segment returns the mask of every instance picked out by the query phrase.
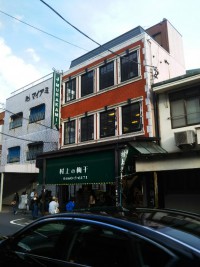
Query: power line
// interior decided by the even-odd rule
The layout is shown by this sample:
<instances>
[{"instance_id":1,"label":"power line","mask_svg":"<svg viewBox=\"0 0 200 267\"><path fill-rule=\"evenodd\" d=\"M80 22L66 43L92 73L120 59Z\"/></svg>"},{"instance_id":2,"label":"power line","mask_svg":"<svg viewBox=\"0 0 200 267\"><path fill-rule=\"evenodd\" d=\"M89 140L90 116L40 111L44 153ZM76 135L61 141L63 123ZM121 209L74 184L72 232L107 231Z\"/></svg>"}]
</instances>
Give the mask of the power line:
<instances>
[{"instance_id":1,"label":"power line","mask_svg":"<svg viewBox=\"0 0 200 267\"><path fill-rule=\"evenodd\" d=\"M36 122L34 122L34 123L44 127L52 130L57 132L59 130L56 129L51 128L53 127L47 126L46 125ZM21 117L17 114L19 113L13 113L13 112L3 108L4 111L11 113L11 114L16 116L17 117ZM24 117L22 117L23 119L28 121L30 120Z\"/></svg>"},{"instance_id":2,"label":"power line","mask_svg":"<svg viewBox=\"0 0 200 267\"><path fill-rule=\"evenodd\" d=\"M96 41L83 32L68 21L60 14L53 8L44 1L43 0L39 0L55 13L63 20L68 24L71 26L80 33L90 40L96 44L101 47L103 47L106 45L102 45L100 44ZM157 76L159 73L156 66L146 65L145 66L153 68L155 72L154 77L157 78ZM120 55L116 53L109 49L106 50L108 51L115 55L115 56L119 56L120 58ZM131 60L133 62L140 65L142 64L139 62L138 62Z\"/></svg>"},{"instance_id":3,"label":"power line","mask_svg":"<svg viewBox=\"0 0 200 267\"><path fill-rule=\"evenodd\" d=\"M0 134L11 137L12 138L21 140L25 141L36 142L38 142L42 140L32 140L19 137L7 134L6 134L2 132L0 132ZM57 144L57 142L50 142L42 141L44 143L53 143Z\"/></svg>"},{"instance_id":4,"label":"power line","mask_svg":"<svg viewBox=\"0 0 200 267\"><path fill-rule=\"evenodd\" d=\"M48 35L55 38L68 44L76 47L88 52L90 50L87 50L79 46L69 42L63 39L52 34L38 28L32 25L17 18L13 16L8 14L9 13L3 12L1 9L0 12L20 22L39 31Z\"/></svg>"}]
</instances>

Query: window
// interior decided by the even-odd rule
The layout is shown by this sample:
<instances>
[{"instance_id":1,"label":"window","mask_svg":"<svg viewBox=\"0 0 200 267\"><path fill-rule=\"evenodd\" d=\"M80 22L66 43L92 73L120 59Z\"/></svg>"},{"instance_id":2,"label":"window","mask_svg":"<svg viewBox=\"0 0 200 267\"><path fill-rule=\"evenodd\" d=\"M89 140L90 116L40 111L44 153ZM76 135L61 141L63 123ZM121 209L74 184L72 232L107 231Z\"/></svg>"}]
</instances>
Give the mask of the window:
<instances>
[{"instance_id":1,"label":"window","mask_svg":"<svg viewBox=\"0 0 200 267\"><path fill-rule=\"evenodd\" d=\"M105 66L100 67L99 72L100 88L100 90L104 89L113 85L114 85L114 62L111 62L104 65Z\"/></svg>"},{"instance_id":2,"label":"window","mask_svg":"<svg viewBox=\"0 0 200 267\"><path fill-rule=\"evenodd\" d=\"M81 95L82 97L89 94L93 93L93 89L94 85L93 87L94 82L93 81L94 71L89 71L91 72L87 72L81 76Z\"/></svg>"},{"instance_id":3,"label":"window","mask_svg":"<svg viewBox=\"0 0 200 267\"><path fill-rule=\"evenodd\" d=\"M64 124L64 145L69 144L75 143L75 120L71 121L69 121Z\"/></svg>"},{"instance_id":4,"label":"window","mask_svg":"<svg viewBox=\"0 0 200 267\"><path fill-rule=\"evenodd\" d=\"M23 114L22 112L15 114L10 117L11 120L9 125L9 129L12 129L22 126Z\"/></svg>"},{"instance_id":5,"label":"window","mask_svg":"<svg viewBox=\"0 0 200 267\"><path fill-rule=\"evenodd\" d=\"M75 78L73 79L72 79L65 83L65 102L66 102L76 99L76 78Z\"/></svg>"},{"instance_id":6,"label":"window","mask_svg":"<svg viewBox=\"0 0 200 267\"><path fill-rule=\"evenodd\" d=\"M81 142L87 141L89 140L93 140L94 138L94 117L92 114L91 116L87 116L83 118L81 118Z\"/></svg>"},{"instance_id":7,"label":"window","mask_svg":"<svg viewBox=\"0 0 200 267\"><path fill-rule=\"evenodd\" d=\"M200 89L198 88L188 88L188 90L184 90L169 94L170 105L171 115L171 120L172 128L177 128L186 126L190 125L199 124L200 122Z\"/></svg>"},{"instance_id":8,"label":"window","mask_svg":"<svg viewBox=\"0 0 200 267\"><path fill-rule=\"evenodd\" d=\"M110 136L114 136L115 134L115 110L113 109L111 110L110 110L100 113L100 138L108 137Z\"/></svg>"},{"instance_id":9,"label":"window","mask_svg":"<svg viewBox=\"0 0 200 267\"><path fill-rule=\"evenodd\" d=\"M36 143L32 143L28 145L27 160L35 160L37 155L38 155L38 154L43 152L43 142L40 142Z\"/></svg>"},{"instance_id":10,"label":"window","mask_svg":"<svg viewBox=\"0 0 200 267\"><path fill-rule=\"evenodd\" d=\"M45 118L45 104L40 104L42 105L39 105L30 109L29 123L31 123L42 120Z\"/></svg>"},{"instance_id":11,"label":"window","mask_svg":"<svg viewBox=\"0 0 200 267\"><path fill-rule=\"evenodd\" d=\"M122 133L124 134L133 132L141 130L142 125L141 124L140 106L140 103L138 102L136 103L130 104L123 107L122 108Z\"/></svg>"},{"instance_id":12,"label":"window","mask_svg":"<svg viewBox=\"0 0 200 267\"><path fill-rule=\"evenodd\" d=\"M20 160L20 146L16 146L16 147L9 148L8 150L8 154L7 161L8 163L19 162Z\"/></svg>"},{"instance_id":13,"label":"window","mask_svg":"<svg viewBox=\"0 0 200 267\"><path fill-rule=\"evenodd\" d=\"M137 51L135 51L133 52L128 54L122 57L121 58L121 80L122 82L138 76L138 56Z\"/></svg>"}]
</instances>

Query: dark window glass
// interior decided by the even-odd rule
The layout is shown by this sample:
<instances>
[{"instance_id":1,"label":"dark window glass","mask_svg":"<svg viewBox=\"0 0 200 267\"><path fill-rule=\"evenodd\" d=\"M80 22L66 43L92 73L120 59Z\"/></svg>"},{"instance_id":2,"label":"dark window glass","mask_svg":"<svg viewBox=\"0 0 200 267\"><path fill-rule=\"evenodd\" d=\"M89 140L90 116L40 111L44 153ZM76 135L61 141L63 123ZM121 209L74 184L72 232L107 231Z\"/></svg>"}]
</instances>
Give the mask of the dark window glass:
<instances>
[{"instance_id":1,"label":"dark window glass","mask_svg":"<svg viewBox=\"0 0 200 267\"><path fill-rule=\"evenodd\" d=\"M99 77L100 81L100 90L102 90L103 89L111 86L114 85L114 64L115 63L111 62L104 65L105 66L100 67L99 71L100 73Z\"/></svg>"},{"instance_id":2,"label":"dark window glass","mask_svg":"<svg viewBox=\"0 0 200 267\"><path fill-rule=\"evenodd\" d=\"M81 76L81 95L82 97L89 94L93 93L94 82L93 81L94 72L92 71L86 73Z\"/></svg>"},{"instance_id":3,"label":"dark window glass","mask_svg":"<svg viewBox=\"0 0 200 267\"><path fill-rule=\"evenodd\" d=\"M36 157L38 154L43 152L43 142L39 143L33 143L28 145L28 151L26 155L27 156L27 160L32 160L36 159Z\"/></svg>"},{"instance_id":4,"label":"dark window glass","mask_svg":"<svg viewBox=\"0 0 200 267\"><path fill-rule=\"evenodd\" d=\"M29 123L31 123L45 119L45 104L41 104L41 105L31 108L30 110Z\"/></svg>"},{"instance_id":5,"label":"dark window glass","mask_svg":"<svg viewBox=\"0 0 200 267\"><path fill-rule=\"evenodd\" d=\"M64 144L67 145L65 144L70 144L75 143L75 120L71 121L69 121L64 124Z\"/></svg>"},{"instance_id":6,"label":"dark window glass","mask_svg":"<svg viewBox=\"0 0 200 267\"><path fill-rule=\"evenodd\" d=\"M66 82L65 85L65 102L66 102L76 99L76 78L72 79Z\"/></svg>"},{"instance_id":7,"label":"dark window glass","mask_svg":"<svg viewBox=\"0 0 200 267\"><path fill-rule=\"evenodd\" d=\"M10 121L11 120L9 125L9 129L12 129L22 126L23 114L22 112L15 114L10 117Z\"/></svg>"},{"instance_id":8,"label":"dark window glass","mask_svg":"<svg viewBox=\"0 0 200 267\"><path fill-rule=\"evenodd\" d=\"M133 51L135 52L129 53L129 54L122 57L121 58L121 80L122 82L138 76L138 58L137 51Z\"/></svg>"},{"instance_id":9,"label":"dark window glass","mask_svg":"<svg viewBox=\"0 0 200 267\"><path fill-rule=\"evenodd\" d=\"M92 114L91 116L87 116L81 119L81 142L91 140L95 139L94 138L94 117Z\"/></svg>"},{"instance_id":10,"label":"dark window glass","mask_svg":"<svg viewBox=\"0 0 200 267\"><path fill-rule=\"evenodd\" d=\"M20 146L16 146L16 147L9 148L8 151L7 161L8 163L19 162L20 160Z\"/></svg>"},{"instance_id":11,"label":"dark window glass","mask_svg":"<svg viewBox=\"0 0 200 267\"><path fill-rule=\"evenodd\" d=\"M137 103L130 104L123 107L122 108L122 133L124 134L141 130L142 125L141 124L140 106L140 103L137 102Z\"/></svg>"},{"instance_id":12,"label":"dark window glass","mask_svg":"<svg viewBox=\"0 0 200 267\"><path fill-rule=\"evenodd\" d=\"M100 138L111 136L114 136L115 134L115 110L113 109L111 110L110 110L100 113Z\"/></svg>"},{"instance_id":13,"label":"dark window glass","mask_svg":"<svg viewBox=\"0 0 200 267\"><path fill-rule=\"evenodd\" d=\"M198 88L189 88L186 90L184 90L177 92L169 94L170 104L171 118L172 128L175 128L184 127L188 125L192 125L199 124L200 122L200 89Z\"/></svg>"}]
</instances>

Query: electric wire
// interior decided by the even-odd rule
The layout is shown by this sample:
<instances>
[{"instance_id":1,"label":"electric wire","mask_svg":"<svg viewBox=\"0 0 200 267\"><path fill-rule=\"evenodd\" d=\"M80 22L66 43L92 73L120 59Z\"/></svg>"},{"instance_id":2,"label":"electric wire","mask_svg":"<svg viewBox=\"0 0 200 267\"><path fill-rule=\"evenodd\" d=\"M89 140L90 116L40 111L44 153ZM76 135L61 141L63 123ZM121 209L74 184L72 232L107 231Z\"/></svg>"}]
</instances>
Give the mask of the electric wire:
<instances>
[{"instance_id":1,"label":"electric wire","mask_svg":"<svg viewBox=\"0 0 200 267\"><path fill-rule=\"evenodd\" d=\"M100 47L104 47L106 45L102 45L96 41L92 38L90 37L82 31L68 21L59 13L57 11L44 1L43 0L39 0L55 13L63 20L72 27L87 38L96 44ZM146 65L145 66L153 68L155 71L156 72L155 77L158 75L158 71L156 66ZM106 50L110 52L116 56L120 57L120 55L116 53L109 49ZM139 62L138 62L131 60L133 62L140 65L142 64Z\"/></svg>"},{"instance_id":2,"label":"electric wire","mask_svg":"<svg viewBox=\"0 0 200 267\"><path fill-rule=\"evenodd\" d=\"M63 39L52 34L38 28L30 24L15 17L1 10L0 11L0 12L20 22L39 31L46 34L50 36L66 43L73 46L83 50L87 52L89 52L89 50L86 50L86 49L74 44L67 41Z\"/></svg>"},{"instance_id":3,"label":"electric wire","mask_svg":"<svg viewBox=\"0 0 200 267\"><path fill-rule=\"evenodd\" d=\"M38 142L40 142L41 140L36 141L38 140L33 140L19 137L10 135L8 134L6 134L2 132L0 132L0 134L7 136L12 138L21 140L26 141L35 142L33 143ZM43 141L41 142L46 143L53 143L57 144L57 142L53 142Z\"/></svg>"}]
</instances>

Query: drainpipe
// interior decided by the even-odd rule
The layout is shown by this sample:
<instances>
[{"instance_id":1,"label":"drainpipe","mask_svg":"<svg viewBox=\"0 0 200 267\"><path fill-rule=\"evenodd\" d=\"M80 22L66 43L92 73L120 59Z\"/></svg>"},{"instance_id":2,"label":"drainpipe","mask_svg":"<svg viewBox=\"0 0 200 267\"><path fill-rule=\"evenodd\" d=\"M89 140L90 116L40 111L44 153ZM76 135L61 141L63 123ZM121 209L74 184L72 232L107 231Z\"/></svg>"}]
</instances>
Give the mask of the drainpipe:
<instances>
[{"instance_id":1,"label":"drainpipe","mask_svg":"<svg viewBox=\"0 0 200 267\"><path fill-rule=\"evenodd\" d=\"M0 192L0 213L2 210L2 206L3 192L4 176L4 173L1 173L1 179Z\"/></svg>"}]
</instances>

